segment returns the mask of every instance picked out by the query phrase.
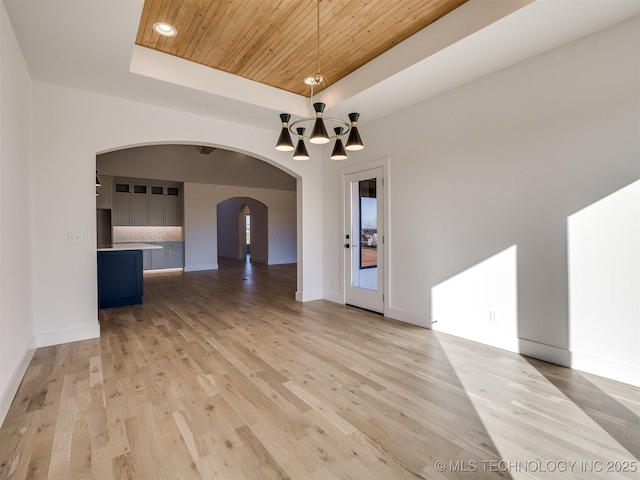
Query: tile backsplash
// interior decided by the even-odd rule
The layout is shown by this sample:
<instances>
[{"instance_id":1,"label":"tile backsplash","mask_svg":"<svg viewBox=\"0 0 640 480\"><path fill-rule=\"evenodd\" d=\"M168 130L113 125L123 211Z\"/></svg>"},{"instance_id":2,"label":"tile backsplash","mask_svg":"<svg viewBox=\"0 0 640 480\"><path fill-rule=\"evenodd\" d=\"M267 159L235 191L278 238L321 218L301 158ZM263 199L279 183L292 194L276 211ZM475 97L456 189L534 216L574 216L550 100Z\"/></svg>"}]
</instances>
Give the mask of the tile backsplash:
<instances>
[{"instance_id":1,"label":"tile backsplash","mask_svg":"<svg viewBox=\"0 0 640 480\"><path fill-rule=\"evenodd\" d=\"M183 228L180 226L113 226L113 243L148 242L179 242L183 241Z\"/></svg>"}]
</instances>

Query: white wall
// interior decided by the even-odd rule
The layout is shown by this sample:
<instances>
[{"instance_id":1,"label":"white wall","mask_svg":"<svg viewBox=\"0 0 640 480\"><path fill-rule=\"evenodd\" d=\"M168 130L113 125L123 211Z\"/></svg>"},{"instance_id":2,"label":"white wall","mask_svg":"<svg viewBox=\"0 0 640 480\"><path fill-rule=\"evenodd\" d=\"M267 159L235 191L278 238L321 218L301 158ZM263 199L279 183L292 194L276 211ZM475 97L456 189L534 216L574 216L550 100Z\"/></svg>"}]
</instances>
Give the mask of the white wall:
<instances>
[{"instance_id":1,"label":"white wall","mask_svg":"<svg viewBox=\"0 0 640 480\"><path fill-rule=\"evenodd\" d=\"M239 218L239 212L243 205L236 205L235 199L227 199L218 204L216 212L217 216L218 257L222 257L236 259L240 259L242 253L239 249L240 236L238 230Z\"/></svg>"},{"instance_id":2,"label":"white wall","mask_svg":"<svg viewBox=\"0 0 640 480\"><path fill-rule=\"evenodd\" d=\"M631 383L640 381L640 281L640 181L637 181L568 217L569 241L569 253L570 345L572 353L572 364L575 368L587 370L604 375L615 369L617 379Z\"/></svg>"},{"instance_id":3,"label":"white wall","mask_svg":"<svg viewBox=\"0 0 640 480\"><path fill-rule=\"evenodd\" d=\"M192 183L184 183L185 270L189 271L213 269L217 268L218 237L217 228L217 205L227 199L237 197L249 197L262 203L268 208L268 235L267 240L269 264L296 263L296 221L295 192L265 189Z\"/></svg>"},{"instance_id":4,"label":"white wall","mask_svg":"<svg viewBox=\"0 0 640 480\"><path fill-rule=\"evenodd\" d=\"M513 246L502 251L433 287L431 291L431 303L432 329L463 337L492 346L516 351L519 347L518 340L517 293L517 248Z\"/></svg>"},{"instance_id":5,"label":"white wall","mask_svg":"<svg viewBox=\"0 0 640 480\"><path fill-rule=\"evenodd\" d=\"M34 335L31 301L32 259L31 253L30 148L32 111L31 96L31 81L6 12L4 3L0 2L0 245L0 423L4 419L33 352L29 347Z\"/></svg>"},{"instance_id":6,"label":"white wall","mask_svg":"<svg viewBox=\"0 0 640 480\"><path fill-rule=\"evenodd\" d=\"M389 187L390 191L388 312L394 318L429 326L432 314L432 288L513 246L517 251L517 298L508 304L517 304L517 345L521 352L560 363L570 364L569 347L567 217L640 178L640 88L639 17L630 20L458 88L379 121L360 127L366 147L361 162L390 157ZM333 295L331 284L342 285L342 256L340 219L334 213L340 211L339 170L356 162L349 160L338 165L329 163L324 172L324 286L327 297ZM627 317L618 327L632 335L634 327ZM473 311L473 315L489 323L488 311ZM450 315L448 322L462 322L466 319ZM626 362L637 364L637 358L624 358ZM460 294L459 302L468 300Z\"/></svg>"}]
</instances>

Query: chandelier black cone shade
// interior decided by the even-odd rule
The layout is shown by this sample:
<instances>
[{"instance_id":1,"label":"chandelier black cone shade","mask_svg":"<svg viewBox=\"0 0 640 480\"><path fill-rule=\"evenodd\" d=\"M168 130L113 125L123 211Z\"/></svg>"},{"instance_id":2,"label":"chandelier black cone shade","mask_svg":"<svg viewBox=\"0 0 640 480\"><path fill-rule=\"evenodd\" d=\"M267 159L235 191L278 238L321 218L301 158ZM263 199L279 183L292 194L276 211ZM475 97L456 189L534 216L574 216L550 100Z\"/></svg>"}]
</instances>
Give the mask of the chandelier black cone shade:
<instances>
[{"instance_id":1,"label":"chandelier black cone shade","mask_svg":"<svg viewBox=\"0 0 640 480\"><path fill-rule=\"evenodd\" d=\"M336 140L333 151L330 158L333 160L343 160L347 159L347 155L341 140L340 137L344 129L341 127L335 127L334 129L336 136Z\"/></svg>"},{"instance_id":2,"label":"chandelier black cone shade","mask_svg":"<svg viewBox=\"0 0 640 480\"><path fill-rule=\"evenodd\" d=\"M309 155L306 148L304 141L304 136L305 128L300 127L295 130L297 130L298 138L298 142L293 155L293 160L309 160Z\"/></svg>"},{"instance_id":3,"label":"chandelier black cone shade","mask_svg":"<svg viewBox=\"0 0 640 480\"><path fill-rule=\"evenodd\" d=\"M314 144L324 144L329 143L330 140L322 117L325 106L324 103L319 102L313 104L314 109L316 113L316 118L312 132L309 141Z\"/></svg>"},{"instance_id":4,"label":"chandelier black cone shade","mask_svg":"<svg viewBox=\"0 0 640 480\"><path fill-rule=\"evenodd\" d=\"M364 147L364 145L358 131L357 124L359 117L359 113L350 113L349 118L351 122L351 126L346 146L346 150L353 151L362 150Z\"/></svg>"},{"instance_id":5,"label":"chandelier black cone shade","mask_svg":"<svg viewBox=\"0 0 640 480\"><path fill-rule=\"evenodd\" d=\"M277 142L276 149L279 151L293 151L294 147L292 142L288 123L290 119L291 115L284 113L279 115L282 123L282 127L280 135Z\"/></svg>"}]
</instances>

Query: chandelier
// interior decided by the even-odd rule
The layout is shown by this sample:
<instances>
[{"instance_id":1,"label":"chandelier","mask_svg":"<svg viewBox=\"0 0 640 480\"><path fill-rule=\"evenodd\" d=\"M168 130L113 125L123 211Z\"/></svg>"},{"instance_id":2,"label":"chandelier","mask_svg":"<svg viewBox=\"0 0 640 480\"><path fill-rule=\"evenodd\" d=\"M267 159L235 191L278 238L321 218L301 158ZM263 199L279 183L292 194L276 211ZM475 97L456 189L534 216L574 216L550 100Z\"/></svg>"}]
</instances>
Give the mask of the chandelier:
<instances>
[{"instance_id":1,"label":"chandelier","mask_svg":"<svg viewBox=\"0 0 640 480\"><path fill-rule=\"evenodd\" d=\"M310 87L310 102L316 115L298 119L290 123L291 115L287 113L280 114L282 129L275 148L280 151L294 151L293 160L309 160L309 155L305 144L305 140L317 145L328 144L333 138L335 142L330 159L335 160L346 160L348 151L355 151L363 149L364 145L358 131L357 124L359 117L359 113L349 113L349 122L337 117L322 116L326 106L324 102L313 102L314 90L317 86L319 90L326 88L326 78L320 72L320 0L317 1L317 74L304 78L303 82ZM297 137L297 145L294 147L291 137L291 133ZM341 139L348 135L347 141L344 146ZM309 133L307 127L313 123L313 127ZM329 131L325 123L329 124Z\"/></svg>"}]
</instances>

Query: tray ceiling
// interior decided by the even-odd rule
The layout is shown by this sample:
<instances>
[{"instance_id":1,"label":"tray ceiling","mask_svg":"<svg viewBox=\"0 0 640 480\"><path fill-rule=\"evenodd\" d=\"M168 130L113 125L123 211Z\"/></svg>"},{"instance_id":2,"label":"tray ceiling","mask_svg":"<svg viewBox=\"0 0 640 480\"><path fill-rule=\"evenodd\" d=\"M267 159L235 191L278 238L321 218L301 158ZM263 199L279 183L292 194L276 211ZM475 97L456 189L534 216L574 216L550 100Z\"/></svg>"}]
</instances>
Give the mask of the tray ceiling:
<instances>
[{"instance_id":1,"label":"tray ceiling","mask_svg":"<svg viewBox=\"0 0 640 480\"><path fill-rule=\"evenodd\" d=\"M309 96L310 90L301 80L320 70L330 84L334 83L458 7L468 0L320 0L320 60L317 55L317 26L316 1L309 0L145 0L136 38L136 44L294 93ZM162 37L153 31L154 22L165 22L174 25L178 31L177 37Z\"/></svg>"}]
</instances>

